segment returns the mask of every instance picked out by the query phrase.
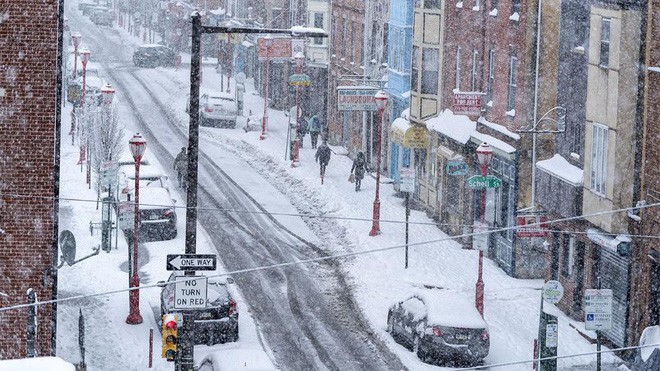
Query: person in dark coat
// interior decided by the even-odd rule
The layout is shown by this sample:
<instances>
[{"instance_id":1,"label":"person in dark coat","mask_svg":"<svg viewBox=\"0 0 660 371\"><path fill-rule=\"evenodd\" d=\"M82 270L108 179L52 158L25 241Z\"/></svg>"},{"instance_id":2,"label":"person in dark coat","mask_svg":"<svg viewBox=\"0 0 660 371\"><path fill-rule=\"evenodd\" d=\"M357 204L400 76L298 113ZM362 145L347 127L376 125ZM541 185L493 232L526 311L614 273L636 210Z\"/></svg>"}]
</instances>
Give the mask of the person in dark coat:
<instances>
[{"instance_id":1,"label":"person in dark coat","mask_svg":"<svg viewBox=\"0 0 660 371\"><path fill-rule=\"evenodd\" d=\"M187 180L187 170L188 162L187 158L186 147L182 147L180 152L176 157L174 163L174 168L177 172L178 186L185 189L185 184Z\"/></svg>"},{"instance_id":2,"label":"person in dark coat","mask_svg":"<svg viewBox=\"0 0 660 371\"><path fill-rule=\"evenodd\" d=\"M360 190L361 182L367 169L366 166L366 162L365 157L363 152L358 152L357 156L352 165L351 172L355 174L355 190L356 192Z\"/></svg>"},{"instance_id":3,"label":"person in dark coat","mask_svg":"<svg viewBox=\"0 0 660 371\"><path fill-rule=\"evenodd\" d=\"M320 162L321 177L325 176L324 175L325 169L329 162L331 155L331 150L327 144L325 139L318 147L315 157L316 162Z\"/></svg>"},{"instance_id":4,"label":"person in dark coat","mask_svg":"<svg viewBox=\"0 0 660 371\"><path fill-rule=\"evenodd\" d=\"M308 129L307 121L301 118L300 122L299 123L298 133L299 139L299 144L300 148L303 148L303 142L304 138L307 133Z\"/></svg>"}]
</instances>

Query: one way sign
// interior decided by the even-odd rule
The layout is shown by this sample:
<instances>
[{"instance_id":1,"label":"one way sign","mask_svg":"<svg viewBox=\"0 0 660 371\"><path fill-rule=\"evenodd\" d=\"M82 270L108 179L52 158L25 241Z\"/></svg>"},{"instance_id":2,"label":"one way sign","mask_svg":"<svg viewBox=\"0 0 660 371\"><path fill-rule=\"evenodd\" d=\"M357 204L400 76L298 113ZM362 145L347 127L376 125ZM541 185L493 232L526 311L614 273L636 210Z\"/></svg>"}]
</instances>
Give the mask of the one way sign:
<instances>
[{"instance_id":1,"label":"one way sign","mask_svg":"<svg viewBox=\"0 0 660 371\"><path fill-rule=\"evenodd\" d=\"M187 270L191 271L200 270L216 270L216 255L192 254L167 254L167 265L166 269L171 271L174 270Z\"/></svg>"}]
</instances>

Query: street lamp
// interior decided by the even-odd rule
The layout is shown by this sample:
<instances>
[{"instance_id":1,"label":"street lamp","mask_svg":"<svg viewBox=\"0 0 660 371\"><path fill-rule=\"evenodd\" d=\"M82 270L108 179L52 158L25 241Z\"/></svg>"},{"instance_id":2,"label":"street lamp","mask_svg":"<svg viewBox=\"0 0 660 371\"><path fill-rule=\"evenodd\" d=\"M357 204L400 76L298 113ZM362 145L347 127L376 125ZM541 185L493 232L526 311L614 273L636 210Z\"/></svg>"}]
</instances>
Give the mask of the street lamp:
<instances>
[{"instance_id":1,"label":"street lamp","mask_svg":"<svg viewBox=\"0 0 660 371\"><path fill-rule=\"evenodd\" d=\"M482 274L483 268L483 250L479 248L478 263L478 274L476 286L475 306L483 318L484 311L484 286ZM477 162L480 168L482 177L486 177L488 166L489 166L493 156L493 151L491 146L485 142L482 142L476 150ZM481 192L480 211L480 220L483 226L485 222L486 192L486 188L482 188Z\"/></svg>"},{"instance_id":2,"label":"street lamp","mask_svg":"<svg viewBox=\"0 0 660 371\"><path fill-rule=\"evenodd\" d=\"M268 101L269 73L270 49L273 43L273 38L268 35L263 38L266 49L266 64L264 72L264 111L262 121L262 132L260 136L260 140L266 139L267 135L268 111L267 112Z\"/></svg>"},{"instance_id":3,"label":"street lamp","mask_svg":"<svg viewBox=\"0 0 660 371\"><path fill-rule=\"evenodd\" d=\"M294 140L294 153L292 162L291 166L296 168L299 164L299 153L300 139L299 135L300 125L299 121L300 117L299 98L299 89L300 85L296 83L296 136ZM305 57L302 52L297 52L294 58L296 65L296 73L301 75Z\"/></svg>"},{"instance_id":4,"label":"street lamp","mask_svg":"<svg viewBox=\"0 0 660 371\"><path fill-rule=\"evenodd\" d=\"M380 181L381 153L382 128L383 114L388 98L384 91L380 90L375 94L374 99L378 112L379 120L377 138L377 145L378 149L377 154L376 185L375 198L373 206L373 215L372 228L369 234L371 237L380 234L379 224L380 212L379 187Z\"/></svg>"},{"instance_id":5,"label":"street lamp","mask_svg":"<svg viewBox=\"0 0 660 371\"><path fill-rule=\"evenodd\" d=\"M82 37L82 35L81 34L77 32L73 32L71 35L72 40L74 47L74 59L73 78L75 79L77 75L77 61L78 49L80 41Z\"/></svg>"},{"instance_id":6,"label":"street lamp","mask_svg":"<svg viewBox=\"0 0 660 371\"><path fill-rule=\"evenodd\" d=\"M129 142L129 147L135 163L135 189L134 212L133 243L132 276L131 274L130 285L131 290L129 294L129 314L126 320L127 324L139 324L143 322L139 309L139 292L138 259L138 243L139 221L139 168L141 159L146 149L146 140L142 137L140 133L136 133Z\"/></svg>"},{"instance_id":7,"label":"street lamp","mask_svg":"<svg viewBox=\"0 0 660 371\"><path fill-rule=\"evenodd\" d=\"M115 89L109 84L105 84L101 89L101 91L103 99L104 106L107 107L112 103L115 91Z\"/></svg>"}]
</instances>

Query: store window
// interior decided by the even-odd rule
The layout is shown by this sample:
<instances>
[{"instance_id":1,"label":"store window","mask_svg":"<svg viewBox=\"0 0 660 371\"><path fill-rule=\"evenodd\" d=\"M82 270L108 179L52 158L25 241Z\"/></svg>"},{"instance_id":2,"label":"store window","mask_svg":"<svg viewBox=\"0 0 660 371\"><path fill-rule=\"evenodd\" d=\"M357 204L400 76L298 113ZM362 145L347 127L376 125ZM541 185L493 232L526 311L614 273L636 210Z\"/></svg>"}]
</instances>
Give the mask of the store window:
<instances>
[{"instance_id":1,"label":"store window","mask_svg":"<svg viewBox=\"0 0 660 371\"><path fill-rule=\"evenodd\" d=\"M601 23L600 49L600 61L599 63L600 67L608 68L609 64L610 42L611 18L602 18Z\"/></svg>"},{"instance_id":2,"label":"store window","mask_svg":"<svg viewBox=\"0 0 660 371\"><path fill-rule=\"evenodd\" d=\"M421 93L434 95L437 94L438 90L439 53L439 49L431 48L425 48L423 51L422 61L423 67L421 79Z\"/></svg>"},{"instance_id":3,"label":"store window","mask_svg":"<svg viewBox=\"0 0 660 371\"><path fill-rule=\"evenodd\" d=\"M592 133L591 175L590 186L591 190L600 195L605 195L606 191L608 146L608 127L602 124L594 123Z\"/></svg>"}]
</instances>

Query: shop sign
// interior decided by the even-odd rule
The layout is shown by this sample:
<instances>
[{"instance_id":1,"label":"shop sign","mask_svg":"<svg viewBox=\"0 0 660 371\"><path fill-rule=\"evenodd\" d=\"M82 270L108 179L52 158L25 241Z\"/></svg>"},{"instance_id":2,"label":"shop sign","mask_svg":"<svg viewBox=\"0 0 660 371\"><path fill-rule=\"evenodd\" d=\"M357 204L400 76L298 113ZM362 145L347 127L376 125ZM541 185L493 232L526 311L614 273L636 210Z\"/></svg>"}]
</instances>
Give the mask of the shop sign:
<instances>
[{"instance_id":1,"label":"shop sign","mask_svg":"<svg viewBox=\"0 0 660 371\"><path fill-rule=\"evenodd\" d=\"M547 223L546 225L547 218L546 216L534 215L525 215L523 216L518 216L517 221L516 236L524 238L535 237L546 237L547 233Z\"/></svg>"},{"instance_id":2,"label":"shop sign","mask_svg":"<svg viewBox=\"0 0 660 371\"><path fill-rule=\"evenodd\" d=\"M426 128L418 126L413 126L406 130L403 140L403 146L407 148L420 148L424 149L428 147L429 143L429 138L428 131Z\"/></svg>"},{"instance_id":3,"label":"shop sign","mask_svg":"<svg viewBox=\"0 0 660 371\"><path fill-rule=\"evenodd\" d=\"M454 176L464 176L470 174L470 167L465 161L461 160L447 160L446 171L447 175Z\"/></svg>"},{"instance_id":4,"label":"shop sign","mask_svg":"<svg viewBox=\"0 0 660 371\"><path fill-rule=\"evenodd\" d=\"M310 85L310 78L308 75L304 74L294 74L290 76L289 81L289 85L292 86L301 86L306 87Z\"/></svg>"},{"instance_id":5,"label":"shop sign","mask_svg":"<svg viewBox=\"0 0 660 371\"><path fill-rule=\"evenodd\" d=\"M377 109L374 98L374 96L378 90L377 88L365 87L354 88L352 87L337 87L338 99L338 111L376 111Z\"/></svg>"},{"instance_id":6,"label":"shop sign","mask_svg":"<svg viewBox=\"0 0 660 371\"><path fill-rule=\"evenodd\" d=\"M268 59L272 61L289 61L292 55L292 51L291 38L285 38L281 37L275 38L271 38L272 43L270 47L266 47L266 41L265 37L261 37L257 39L258 49L258 56L259 60L264 61Z\"/></svg>"},{"instance_id":7,"label":"shop sign","mask_svg":"<svg viewBox=\"0 0 660 371\"><path fill-rule=\"evenodd\" d=\"M455 92L454 95L453 106L453 110L454 114L471 115L475 115L480 114L482 105L482 101L481 100L484 93L474 92Z\"/></svg>"}]
</instances>

